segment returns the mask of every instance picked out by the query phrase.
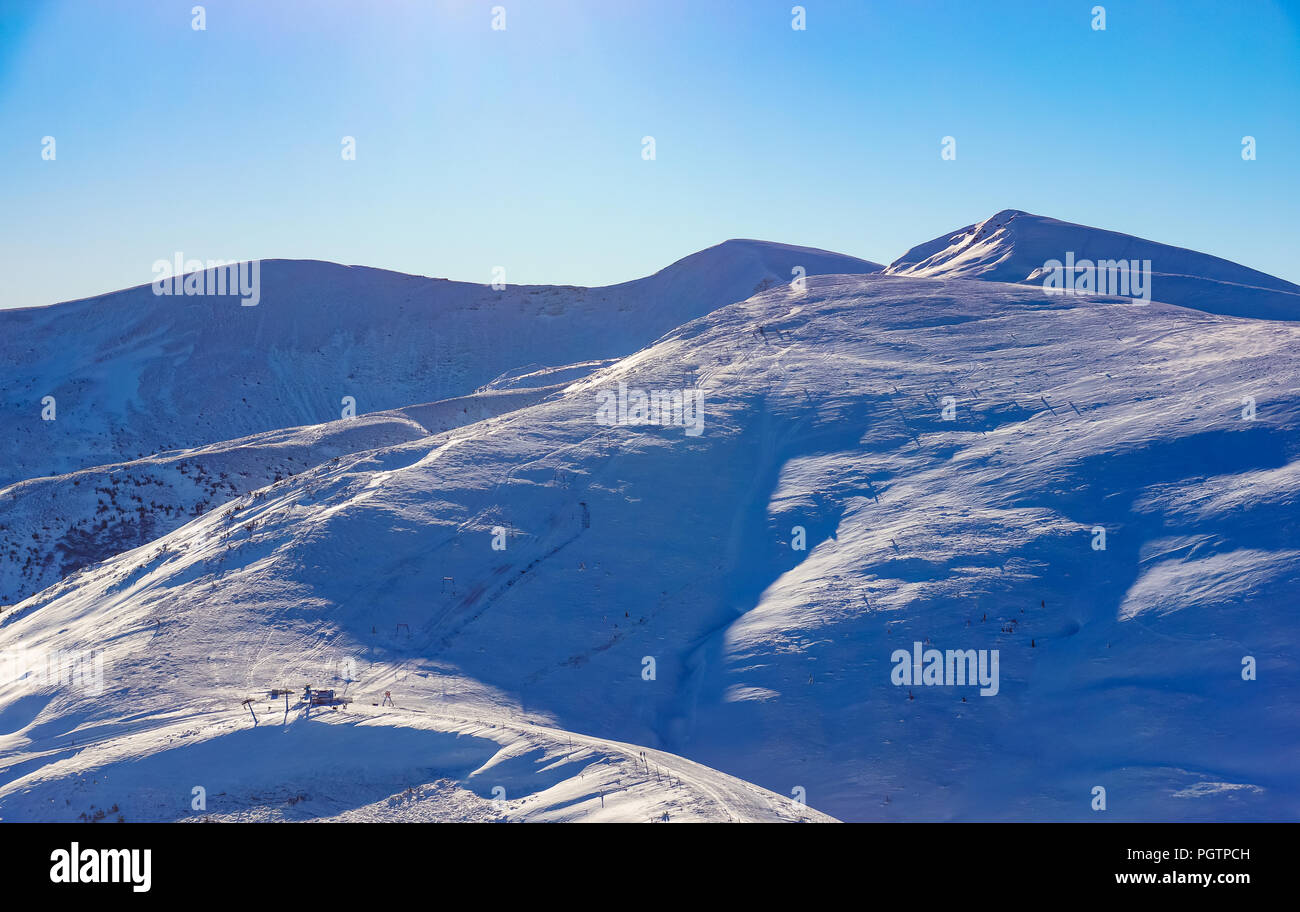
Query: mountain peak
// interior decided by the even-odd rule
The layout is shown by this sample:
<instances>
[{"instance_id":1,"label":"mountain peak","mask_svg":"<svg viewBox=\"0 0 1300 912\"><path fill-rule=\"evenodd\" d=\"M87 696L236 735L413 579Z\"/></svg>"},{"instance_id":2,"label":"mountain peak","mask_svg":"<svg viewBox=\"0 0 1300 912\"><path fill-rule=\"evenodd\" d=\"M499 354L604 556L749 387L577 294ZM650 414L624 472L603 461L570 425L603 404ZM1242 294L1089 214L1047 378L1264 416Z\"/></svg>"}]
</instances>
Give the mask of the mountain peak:
<instances>
[{"instance_id":1,"label":"mountain peak","mask_svg":"<svg viewBox=\"0 0 1300 912\"><path fill-rule=\"evenodd\" d=\"M945 279L962 278L1001 282L1040 284L1055 263L1074 262L1122 261L1150 273L1149 294L1153 300L1218 314L1269 319L1300 320L1300 286L1218 257L1117 232L1067 222L1014 209L1004 209L984 220L915 246L885 269L885 274Z\"/></svg>"},{"instance_id":2,"label":"mountain peak","mask_svg":"<svg viewBox=\"0 0 1300 912\"><path fill-rule=\"evenodd\" d=\"M714 270L720 263L729 269L750 271L757 270L768 273L767 278L786 283L790 280L793 267L802 267L808 275L821 274L864 274L882 271L885 265L852 256L818 248L747 238L731 238L682 258L661 270L656 276L682 272L691 272L700 268Z\"/></svg>"}]
</instances>

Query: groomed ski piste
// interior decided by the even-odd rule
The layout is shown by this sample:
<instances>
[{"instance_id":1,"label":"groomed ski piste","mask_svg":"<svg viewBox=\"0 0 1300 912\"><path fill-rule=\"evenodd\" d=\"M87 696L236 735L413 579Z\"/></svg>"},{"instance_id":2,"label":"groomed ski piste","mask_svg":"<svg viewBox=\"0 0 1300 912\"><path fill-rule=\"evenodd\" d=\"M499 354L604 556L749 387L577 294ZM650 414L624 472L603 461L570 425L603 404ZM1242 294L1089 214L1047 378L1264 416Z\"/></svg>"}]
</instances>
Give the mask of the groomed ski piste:
<instances>
[{"instance_id":1,"label":"groomed ski piste","mask_svg":"<svg viewBox=\"0 0 1300 912\"><path fill-rule=\"evenodd\" d=\"M1297 820L1296 603L1300 590L1300 288L1213 257L1009 210L913 250L888 268L836 254L752 241L726 243L620 289L492 289L323 264L264 262L262 301L152 297L148 288L0 316L7 415L25 428L11 437L10 486L0 493L6 605L0 613L0 655L93 656L103 678L53 682L33 669L0 682L0 819L563 821ZM1065 253L1152 259L1152 300L1045 292L1037 266ZM979 650L1000 657L994 687L897 683L897 650ZM698 392L701 408L678 422L618 423L602 405L637 401L638 391ZM41 422L39 400L48 391L60 403L57 421ZM356 397L357 416L327 420L342 396Z\"/></svg>"}]
</instances>

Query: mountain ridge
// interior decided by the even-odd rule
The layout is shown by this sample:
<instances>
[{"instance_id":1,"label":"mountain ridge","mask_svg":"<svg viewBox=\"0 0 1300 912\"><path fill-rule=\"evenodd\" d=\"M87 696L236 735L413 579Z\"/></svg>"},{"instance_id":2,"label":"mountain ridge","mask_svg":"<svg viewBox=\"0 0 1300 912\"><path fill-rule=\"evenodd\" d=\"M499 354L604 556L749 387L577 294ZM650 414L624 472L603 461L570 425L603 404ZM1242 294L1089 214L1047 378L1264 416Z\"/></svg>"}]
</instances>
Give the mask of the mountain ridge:
<instances>
[{"instance_id":1,"label":"mountain ridge","mask_svg":"<svg viewBox=\"0 0 1300 912\"><path fill-rule=\"evenodd\" d=\"M727 242L678 261L648 277L602 288L480 285L314 261L265 260L260 267L260 304L241 308L238 296L155 296L148 285L48 307L0 311L0 370L7 379L0 415L13 433L0 442L0 486L39 474L54 474L338 418L343 397L352 396L356 411L372 412L469 394L501 373L527 363L556 366L630 354L671 329L726 302L792 279L791 269L875 272L881 265L829 252L757 242ZM55 420L42 421L43 402L48 395L56 404ZM527 332L502 332L508 325L527 326Z\"/></svg>"}]
</instances>

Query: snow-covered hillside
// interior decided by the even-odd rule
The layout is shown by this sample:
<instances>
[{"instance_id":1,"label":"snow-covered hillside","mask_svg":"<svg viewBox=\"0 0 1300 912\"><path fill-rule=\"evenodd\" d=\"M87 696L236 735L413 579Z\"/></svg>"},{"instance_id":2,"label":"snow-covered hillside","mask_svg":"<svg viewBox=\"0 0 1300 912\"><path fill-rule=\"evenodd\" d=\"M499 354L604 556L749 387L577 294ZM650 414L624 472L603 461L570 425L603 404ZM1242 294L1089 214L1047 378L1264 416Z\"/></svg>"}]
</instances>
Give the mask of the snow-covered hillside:
<instances>
[{"instance_id":1,"label":"snow-covered hillside","mask_svg":"<svg viewBox=\"0 0 1300 912\"><path fill-rule=\"evenodd\" d=\"M0 490L0 607L22 600L83 567L159 538L209 509L339 456L421 438L529 405L563 389L563 382L530 387L524 384L583 375L604 362L593 362L496 381L485 389L466 396L299 428L292 428L65 474L29 479Z\"/></svg>"},{"instance_id":2,"label":"snow-covered hillside","mask_svg":"<svg viewBox=\"0 0 1300 912\"><path fill-rule=\"evenodd\" d=\"M789 283L797 266L808 274L873 272L881 265L812 248L734 239L682 259L650 277L604 288L472 284L313 261L265 260L260 265L260 303L244 307L237 296L157 296L150 285L50 307L0 311L0 418L8 432L0 440L0 485L288 428L339 419L346 396L360 414L465 395L501 374L530 364L547 367L630 354L686 321L774 284ZM45 397L54 397L55 420L42 420Z\"/></svg>"},{"instance_id":3,"label":"snow-covered hillside","mask_svg":"<svg viewBox=\"0 0 1300 912\"><path fill-rule=\"evenodd\" d=\"M554 377L564 388L526 406L438 433L332 458L205 513L159 539L91 566L0 614L0 650L103 650L104 693L15 681L0 686L0 818L62 820L114 804L126 819L663 819L816 819L796 799L841 820L1096 819L1093 788L1107 789L1109 818L1186 820L1300 818L1295 601L1299 595L1300 325L1231 318L1160 304L1043 295L1042 289L999 282L873 274L824 276L712 307L627 358ZM998 649L1001 681L991 697L969 687L894 686L892 655L917 641L941 649ZM597 418L602 391L703 389L703 427L606 425ZM594 359L592 328L584 343L478 375L504 390L541 366ZM345 711L286 709L267 692L311 683L356 697ZM206 788L207 809L191 810L192 787ZM1243 657L1258 662L1258 680L1242 680Z\"/></svg>"},{"instance_id":4,"label":"snow-covered hillside","mask_svg":"<svg viewBox=\"0 0 1300 912\"><path fill-rule=\"evenodd\" d=\"M1003 282L1044 283L1046 262L1065 262L1067 255L1094 263L1103 260L1150 260L1152 299L1219 314L1281 320L1300 320L1300 286L1214 256L1117 233L1013 210L1004 210L982 221L912 248L888 267L887 274L935 278L974 278Z\"/></svg>"}]
</instances>

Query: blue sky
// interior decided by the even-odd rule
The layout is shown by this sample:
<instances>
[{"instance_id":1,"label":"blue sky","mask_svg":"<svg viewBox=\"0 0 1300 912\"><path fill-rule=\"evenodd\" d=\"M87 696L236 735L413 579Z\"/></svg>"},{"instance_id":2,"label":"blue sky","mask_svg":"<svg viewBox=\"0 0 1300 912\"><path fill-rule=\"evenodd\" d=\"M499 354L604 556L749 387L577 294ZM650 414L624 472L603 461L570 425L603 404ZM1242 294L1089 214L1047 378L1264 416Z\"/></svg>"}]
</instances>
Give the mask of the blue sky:
<instances>
[{"instance_id":1,"label":"blue sky","mask_svg":"<svg viewBox=\"0 0 1300 912\"><path fill-rule=\"evenodd\" d=\"M791 0L440 0L207 2L205 32L191 29L193 2L0 2L0 247L6 280L0 306L41 305L147 282L157 259L315 258L488 283L499 264L511 283L605 284L638 277L728 237L752 237L822 247L888 263L911 246L1009 207L1197 248L1300 283L1300 0L1106 2L1106 31L1090 28L1095 1L806 0L807 31L791 29ZM1242 136L1256 136L1258 160L1241 160ZM491 30L492 6L506 7L506 31ZM957 139L956 161L940 159L943 136ZM356 161L340 157L343 136L356 137ZM41 159L43 136L55 136L57 159ZM640 156L645 135L656 137L656 160Z\"/></svg>"}]
</instances>

